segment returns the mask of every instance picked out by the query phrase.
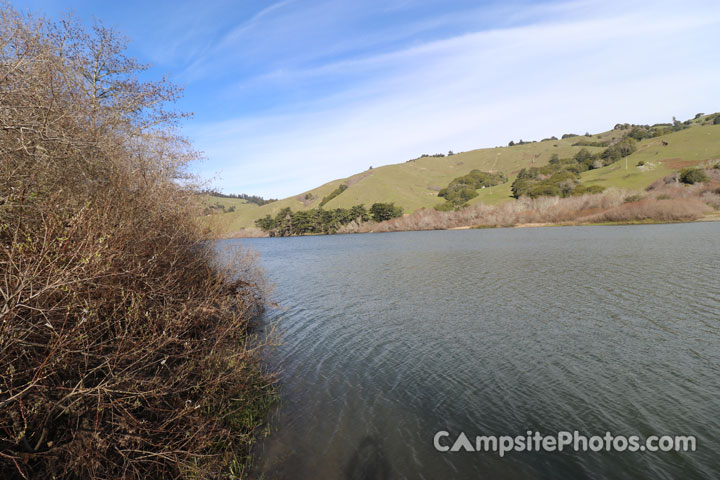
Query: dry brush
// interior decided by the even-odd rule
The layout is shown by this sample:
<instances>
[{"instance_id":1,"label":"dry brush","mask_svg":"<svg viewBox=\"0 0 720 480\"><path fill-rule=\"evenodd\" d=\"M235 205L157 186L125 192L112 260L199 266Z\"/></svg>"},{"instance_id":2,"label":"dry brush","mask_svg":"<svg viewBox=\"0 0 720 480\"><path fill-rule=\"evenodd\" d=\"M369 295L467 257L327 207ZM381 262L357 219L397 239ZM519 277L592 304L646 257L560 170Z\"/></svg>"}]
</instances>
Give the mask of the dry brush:
<instances>
[{"instance_id":1,"label":"dry brush","mask_svg":"<svg viewBox=\"0 0 720 480\"><path fill-rule=\"evenodd\" d=\"M124 56L125 41L110 29L97 24L89 33L71 19L55 23L21 14L2 3L0 17L0 478L41 478L228 478L242 475L253 433L273 395L270 379L260 370L255 352L260 345L250 333L251 318L264 306L264 279L246 252L238 251L220 268L207 232L200 231L194 219L197 212L190 189L180 186L184 164L197 157L190 145L174 132L174 121L182 116L170 108L181 91L168 81L144 82L137 75L148 67Z\"/></svg>"}]
</instances>

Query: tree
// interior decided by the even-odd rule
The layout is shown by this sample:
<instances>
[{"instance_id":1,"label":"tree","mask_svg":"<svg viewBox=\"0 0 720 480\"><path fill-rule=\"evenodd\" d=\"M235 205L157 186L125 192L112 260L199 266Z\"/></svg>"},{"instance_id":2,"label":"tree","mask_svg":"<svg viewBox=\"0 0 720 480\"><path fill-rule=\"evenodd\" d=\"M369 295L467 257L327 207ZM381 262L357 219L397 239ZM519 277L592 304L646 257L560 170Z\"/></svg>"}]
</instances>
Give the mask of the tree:
<instances>
[{"instance_id":1,"label":"tree","mask_svg":"<svg viewBox=\"0 0 720 480\"><path fill-rule=\"evenodd\" d=\"M310 234L332 234L337 232L340 228L353 222L360 223L368 221L370 217L364 205L356 205L349 209L341 208L330 210L318 208L294 212L288 207L281 209L274 218L269 215L255 221L255 225L272 236L288 236Z\"/></svg>"},{"instance_id":2,"label":"tree","mask_svg":"<svg viewBox=\"0 0 720 480\"><path fill-rule=\"evenodd\" d=\"M273 231L276 225L274 219L268 214L266 216L256 220L255 223L256 226L264 231L269 232Z\"/></svg>"},{"instance_id":3,"label":"tree","mask_svg":"<svg viewBox=\"0 0 720 480\"><path fill-rule=\"evenodd\" d=\"M388 220L401 216L403 211L401 207L394 206L394 203L374 203L371 207L369 212L373 220L377 222L380 222Z\"/></svg>"},{"instance_id":4,"label":"tree","mask_svg":"<svg viewBox=\"0 0 720 480\"><path fill-rule=\"evenodd\" d=\"M366 208L362 204L353 206L350 210L350 221L364 222L369 220L370 218Z\"/></svg>"},{"instance_id":5,"label":"tree","mask_svg":"<svg viewBox=\"0 0 720 480\"><path fill-rule=\"evenodd\" d=\"M593 164L595 160L595 156L591 153L585 148L583 148L574 156L574 160L581 166L583 171L588 170L593 168Z\"/></svg>"},{"instance_id":6,"label":"tree","mask_svg":"<svg viewBox=\"0 0 720 480\"><path fill-rule=\"evenodd\" d=\"M636 151L635 141L631 138L624 138L623 140L609 147L599 155L603 161L604 165L608 165L630 155Z\"/></svg>"}]
</instances>

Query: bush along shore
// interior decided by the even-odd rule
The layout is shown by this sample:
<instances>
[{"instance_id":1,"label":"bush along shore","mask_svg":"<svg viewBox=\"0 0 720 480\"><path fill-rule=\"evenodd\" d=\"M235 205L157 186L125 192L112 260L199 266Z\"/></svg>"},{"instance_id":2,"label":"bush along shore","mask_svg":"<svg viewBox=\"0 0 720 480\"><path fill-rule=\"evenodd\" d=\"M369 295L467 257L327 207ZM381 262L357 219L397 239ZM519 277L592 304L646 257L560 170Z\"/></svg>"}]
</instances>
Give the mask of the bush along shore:
<instances>
[{"instance_id":1,"label":"bush along shore","mask_svg":"<svg viewBox=\"0 0 720 480\"><path fill-rule=\"evenodd\" d=\"M0 267L0 479L124 479L237 478L245 475L253 437L274 397L271 377L262 371L256 355L263 343L251 330L251 319L262 310L266 296L263 277L246 251L225 252L221 268L210 237L197 226L198 207L191 189L179 186L185 164L197 157L191 146L172 129L180 115L170 107L181 91L167 81L146 82L145 66L124 55L125 40L99 23L88 32L71 19L56 23L18 13L5 3L0 8Z\"/></svg>"},{"instance_id":2,"label":"bush along shore","mask_svg":"<svg viewBox=\"0 0 720 480\"><path fill-rule=\"evenodd\" d=\"M332 210L324 210L320 208L293 212L290 208L281 209L273 218L269 215L256 221L256 226L271 236L292 236L310 234L334 234L343 229L353 228L371 221L375 223L389 220L402 215L402 208L396 206L392 203L374 203L368 211L363 205L356 205L349 209L340 208Z\"/></svg>"},{"instance_id":3,"label":"bush along shore","mask_svg":"<svg viewBox=\"0 0 720 480\"><path fill-rule=\"evenodd\" d=\"M703 168L690 168L656 181L643 192L635 192L612 188L605 190L601 193L587 193L565 197L555 196L522 196L516 200L493 206L478 204L451 211L439 211L435 209L421 209L411 214L381 222L366 222L359 224L350 224L339 229L337 233L361 233L484 227L507 227L528 225L537 226L549 224L571 225L611 223L651 223L695 221L720 210L720 163Z\"/></svg>"},{"instance_id":4,"label":"bush along shore","mask_svg":"<svg viewBox=\"0 0 720 480\"><path fill-rule=\"evenodd\" d=\"M642 192L613 188L607 189L584 185L578 181L576 167L587 158L582 151L576 158L565 160L553 159L548 166L517 177L512 187L519 198L497 205L469 204L454 205L454 198L468 197L462 193L438 207L418 210L404 216L400 208L391 203L375 203L369 212L361 205L346 209L325 210L315 209L294 212L288 208L282 209L273 218L269 215L256 221L256 226L268 236L287 236L311 234L334 234L453 229L460 228L600 224L611 223L653 223L693 221L715 215L720 208L720 162L712 161L698 167L686 168L655 182ZM477 171L454 180L448 190L463 191L477 178L485 178L486 172ZM492 181L501 181L505 178L500 172Z\"/></svg>"}]
</instances>

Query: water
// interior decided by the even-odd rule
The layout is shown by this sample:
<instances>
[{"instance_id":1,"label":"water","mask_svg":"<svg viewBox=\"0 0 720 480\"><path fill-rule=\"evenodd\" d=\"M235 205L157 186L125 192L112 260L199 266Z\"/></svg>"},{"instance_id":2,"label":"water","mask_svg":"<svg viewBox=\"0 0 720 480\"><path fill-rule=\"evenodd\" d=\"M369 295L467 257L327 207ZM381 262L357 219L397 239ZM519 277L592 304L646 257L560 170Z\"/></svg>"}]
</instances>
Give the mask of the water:
<instances>
[{"instance_id":1,"label":"water","mask_svg":"<svg viewBox=\"0 0 720 480\"><path fill-rule=\"evenodd\" d=\"M243 240L262 253L262 262L276 286L276 300L287 309L268 313L264 321L276 323L283 344L269 354L268 363L279 371L280 404L271 417L272 435L258 448L257 470L266 478L318 479L487 478L511 479L648 478L718 478L720 468L720 222L618 227L583 227L421 232ZM433 448L433 437L438 430L475 435L523 435L529 429L552 435L560 430L576 430L585 435L696 435L699 448L694 453L516 452L501 458L495 453L440 453Z\"/></svg>"}]
</instances>

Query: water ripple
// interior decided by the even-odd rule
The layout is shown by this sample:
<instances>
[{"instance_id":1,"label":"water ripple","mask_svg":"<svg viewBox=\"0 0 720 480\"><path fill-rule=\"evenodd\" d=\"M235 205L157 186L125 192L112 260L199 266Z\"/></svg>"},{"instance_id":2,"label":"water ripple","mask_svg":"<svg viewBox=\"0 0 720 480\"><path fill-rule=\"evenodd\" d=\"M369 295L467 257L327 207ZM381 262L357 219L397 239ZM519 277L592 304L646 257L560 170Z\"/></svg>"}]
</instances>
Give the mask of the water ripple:
<instances>
[{"instance_id":1,"label":"water ripple","mask_svg":"<svg viewBox=\"0 0 720 480\"><path fill-rule=\"evenodd\" d=\"M250 240L263 255L263 262L276 286L277 300L286 310L268 312L266 321L277 324L283 342L267 360L280 369L280 406L272 420L274 433L261 445L258 468L264 478L342 478L365 467L388 478L714 478L720 470L718 433L720 404L720 223L625 227L579 227L548 229L507 229ZM431 447L436 430L465 431L469 434L519 435L530 429L547 433L576 429L587 435L613 433L631 435L697 435L699 448L695 453L649 454L515 453L502 459L492 454L440 454Z\"/></svg>"}]
</instances>

